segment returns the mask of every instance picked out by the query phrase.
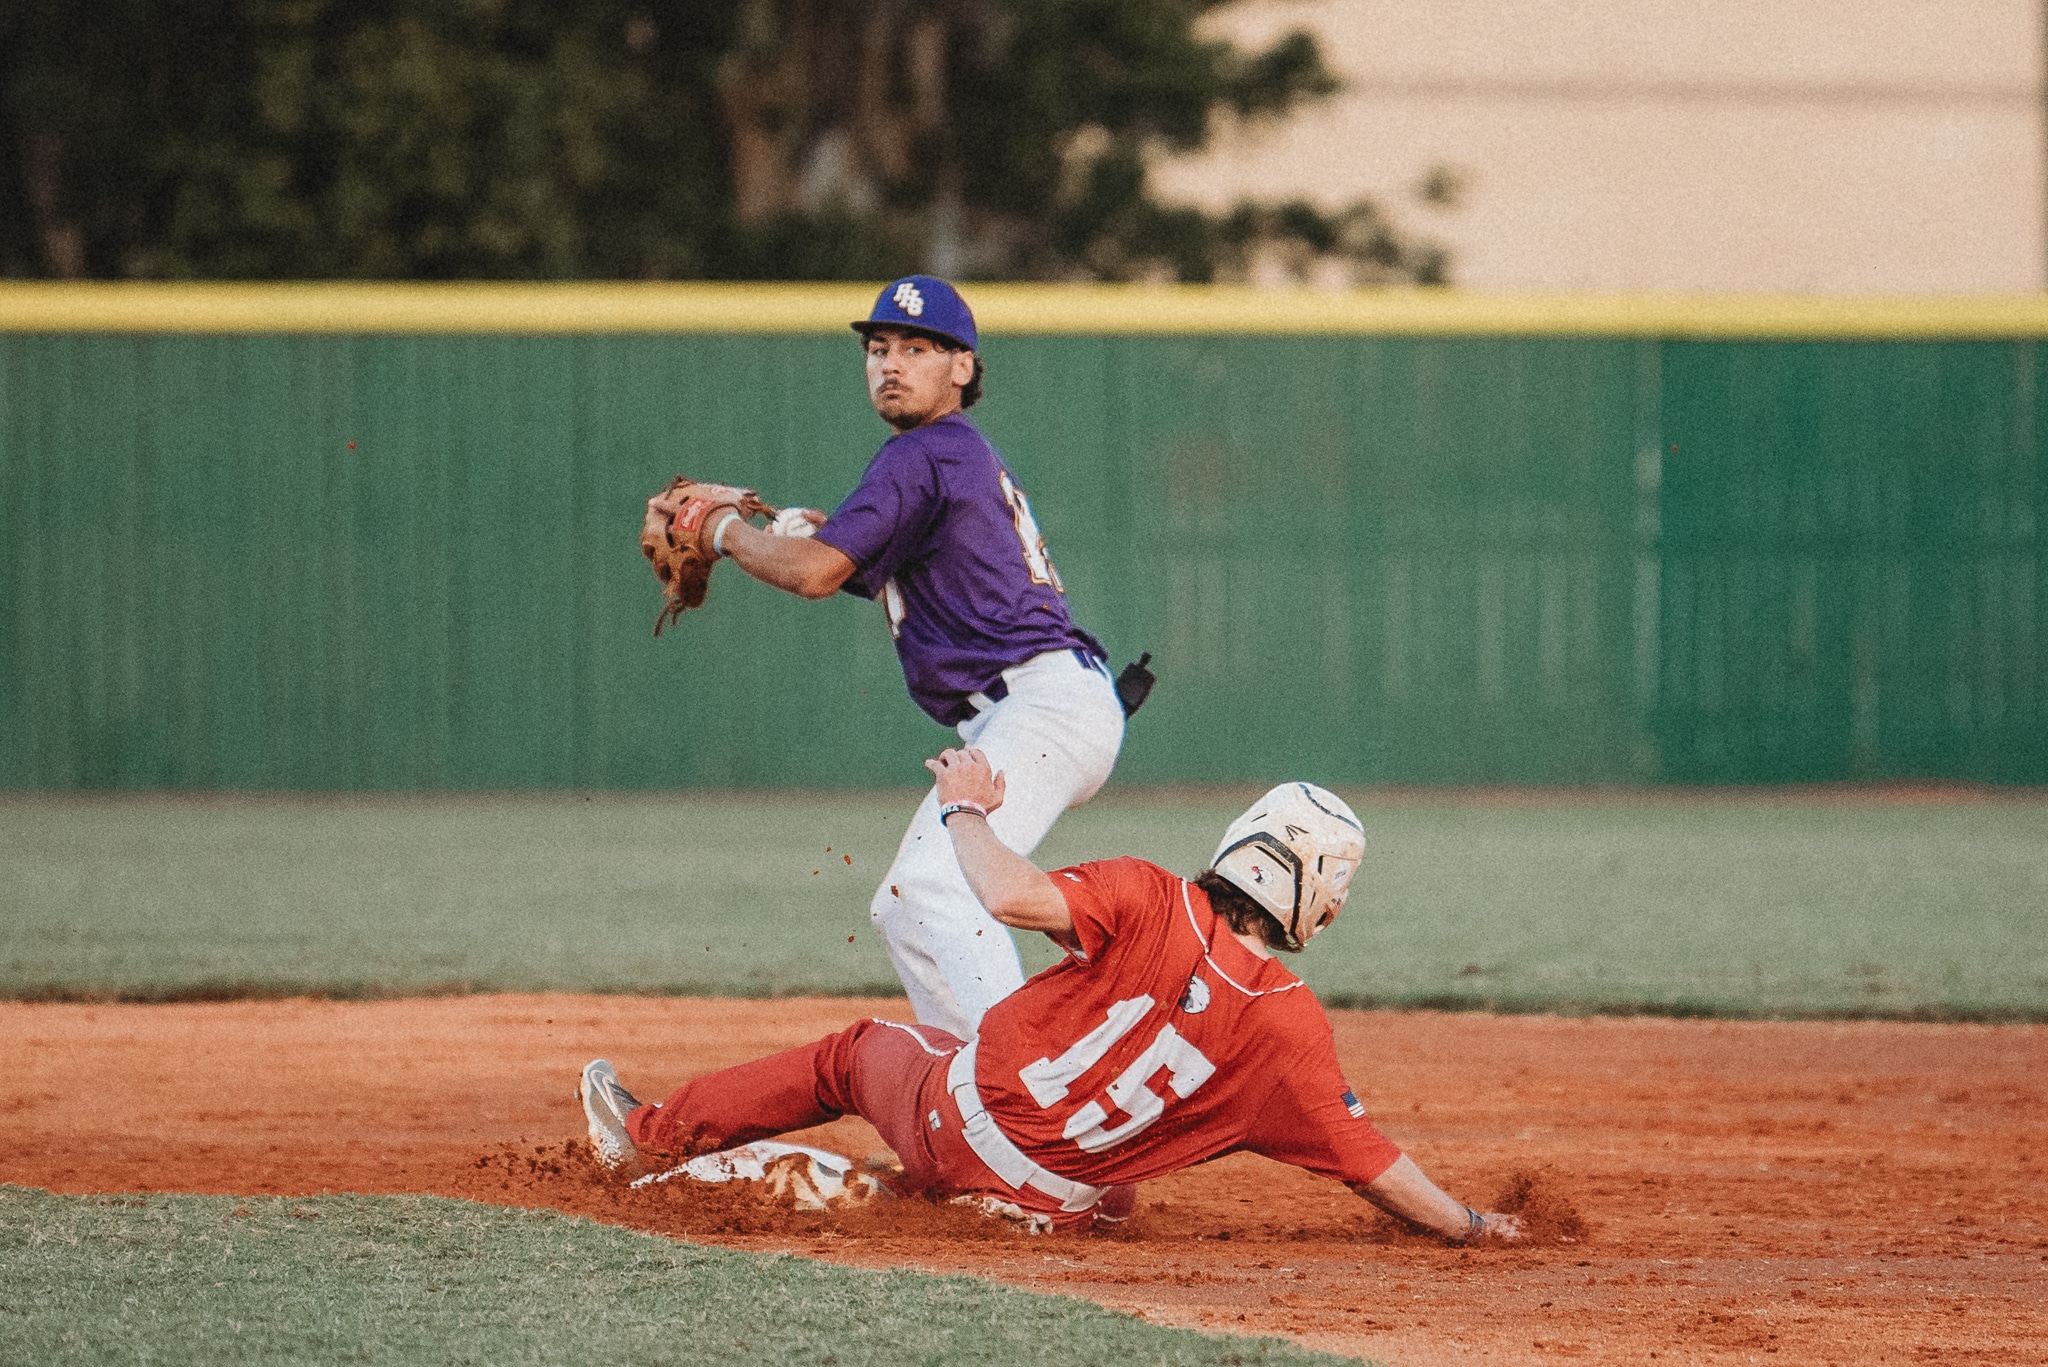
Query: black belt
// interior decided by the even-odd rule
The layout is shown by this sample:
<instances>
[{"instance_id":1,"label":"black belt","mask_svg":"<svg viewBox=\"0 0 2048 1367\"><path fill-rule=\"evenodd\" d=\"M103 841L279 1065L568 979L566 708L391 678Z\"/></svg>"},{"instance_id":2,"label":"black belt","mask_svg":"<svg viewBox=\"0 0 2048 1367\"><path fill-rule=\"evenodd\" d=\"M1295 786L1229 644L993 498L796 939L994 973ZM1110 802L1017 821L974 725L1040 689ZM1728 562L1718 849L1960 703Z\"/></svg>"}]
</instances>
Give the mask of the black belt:
<instances>
[{"instance_id":1,"label":"black belt","mask_svg":"<svg viewBox=\"0 0 2048 1367\"><path fill-rule=\"evenodd\" d=\"M1071 647L1070 652L1083 667L1095 670L1114 683L1110 676L1106 660L1094 655L1081 646ZM993 681L981 689L975 690L992 705L1005 699L1010 691L1006 677L1000 672ZM980 714L967 699L962 699L961 711L954 724Z\"/></svg>"}]
</instances>

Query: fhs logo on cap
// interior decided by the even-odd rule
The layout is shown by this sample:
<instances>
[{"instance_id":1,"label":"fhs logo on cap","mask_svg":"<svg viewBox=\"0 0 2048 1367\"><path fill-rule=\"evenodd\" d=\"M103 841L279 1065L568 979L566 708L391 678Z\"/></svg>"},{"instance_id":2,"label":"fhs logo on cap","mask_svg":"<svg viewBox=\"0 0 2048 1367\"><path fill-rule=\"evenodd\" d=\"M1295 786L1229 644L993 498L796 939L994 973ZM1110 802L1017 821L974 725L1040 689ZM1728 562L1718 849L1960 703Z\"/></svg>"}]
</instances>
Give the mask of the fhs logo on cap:
<instances>
[{"instance_id":1,"label":"fhs logo on cap","mask_svg":"<svg viewBox=\"0 0 2048 1367\"><path fill-rule=\"evenodd\" d=\"M906 280L898 284L892 297L893 302L907 315L913 318L921 317L924 310L924 302L923 297L914 282Z\"/></svg>"}]
</instances>

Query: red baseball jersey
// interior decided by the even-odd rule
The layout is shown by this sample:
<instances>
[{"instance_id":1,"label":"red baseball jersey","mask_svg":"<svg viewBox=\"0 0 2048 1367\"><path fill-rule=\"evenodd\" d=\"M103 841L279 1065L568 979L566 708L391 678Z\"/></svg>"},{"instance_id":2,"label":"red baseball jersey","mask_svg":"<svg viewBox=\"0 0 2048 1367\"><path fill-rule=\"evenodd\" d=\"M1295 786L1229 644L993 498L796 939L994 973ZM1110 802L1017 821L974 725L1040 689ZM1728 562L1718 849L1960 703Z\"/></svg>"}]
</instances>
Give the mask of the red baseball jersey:
<instances>
[{"instance_id":1,"label":"red baseball jersey","mask_svg":"<svg viewBox=\"0 0 2048 1367\"><path fill-rule=\"evenodd\" d=\"M1342 1077L1327 1016L1304 983L1274 960L1256 957L1235 938L1199 888L1146 861L1123 857L1053 872L1075 922L1066 957L989 1010L979 1032L976 1080L984 1105L1003 1131L1045 1169L1094 1186L1141 1182L1227 1153L1245 1149L1350 1183L1372 1181L1400 1157L1400 1150L1376 1130Z\"/></svg>"}]
</instances>

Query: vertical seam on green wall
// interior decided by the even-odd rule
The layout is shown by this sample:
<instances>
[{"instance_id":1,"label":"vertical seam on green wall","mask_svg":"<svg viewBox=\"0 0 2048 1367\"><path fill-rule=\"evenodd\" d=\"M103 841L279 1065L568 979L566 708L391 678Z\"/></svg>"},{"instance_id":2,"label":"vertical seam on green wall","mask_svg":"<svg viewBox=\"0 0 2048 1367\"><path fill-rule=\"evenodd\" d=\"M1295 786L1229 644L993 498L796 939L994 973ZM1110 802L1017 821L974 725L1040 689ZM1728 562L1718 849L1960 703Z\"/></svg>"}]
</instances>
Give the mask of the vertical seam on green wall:
<instances>
[{"instance_id":1,"label":"vertical seam on green wall","mask_svg":"<svg viewBox=\"0 0 2048 1367\"><path fill-rule=\"evenodd\" d=\"M1662 774L1657 735L1663 624L1661 543L1664 445L1663 381L1664 347L1655 339L1638 342L1636 361L1633 557L1633 718L1635 733L1629 769L1638 781L1653 782Z\"/></svg>"}]
</instances>

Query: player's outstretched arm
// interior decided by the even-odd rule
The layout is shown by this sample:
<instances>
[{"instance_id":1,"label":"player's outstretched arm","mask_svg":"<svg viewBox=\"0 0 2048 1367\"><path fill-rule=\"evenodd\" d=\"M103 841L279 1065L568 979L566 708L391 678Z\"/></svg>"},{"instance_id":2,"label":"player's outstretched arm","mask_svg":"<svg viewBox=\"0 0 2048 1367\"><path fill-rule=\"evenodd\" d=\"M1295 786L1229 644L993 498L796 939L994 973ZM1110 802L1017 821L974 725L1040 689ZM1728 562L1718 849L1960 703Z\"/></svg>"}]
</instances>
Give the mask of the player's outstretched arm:
<instances>
[{"instance_id":1,"label":"player's outstretched arm","mask_svg":"<svg viewBox=\"0 0 2048 1367\"><path fill-rule=\"evenodd\" d=\"M828 598L839 590L856 569L852 559L836 548L809 538L826 519L823 513L809 509L786 509L770 532L757 529L737 515L737 508L723 507L711 510L701 531L705 553L731 558L751 576L772 586L808 599ZM681 502L658 495L648 500L648 510L666 520L674 517L684 506Z\"/></svg>"},{"instance_id":2,"label":"player's outstretched arm","mask_svg":"<svg viewBox=\"0 0 2048 1367\"><path fill-rule=\"evenodd\" d=\"M719 546L725 554L755 579L809 600L828 598L840 590L856 568L852 559L834 546L803 536L777 535L754 528L743 520L733 519L726 527Z\"/></svg>"},{"instance_id":3,"label":"player's outstretched arm","mask_svg":"<svg viewBox=\"0 0 2048 1367\"><path fill-rule=\"evenodd\" d=\"M1352 1184L1354 1191L1383 1210L1410 1223L1433 1231L1459 1244L1487 1234L1512 1240L1521 1236L1520 1220L1513 1215L1475 1212L1437 1187L1405 1153L1386 1171L1369 1183Z\"/></svg>"},{"instance_id":4,"label":"player's outstretched arm","mask_svg":"<svg viewBox=\"0 0 2048 1367\"><path fill-rule=\"evenodd\" d=\"M1004 775L994 772L981 750L949 748L925 764L936 778L937 794L946 822L959 863L973 893L995 919L1014 928L1058 934L1072 931L1073 921L1065 900L1047 874L1000 842L988 825L987 816L1001 806L1005 790Z\"/></svg>"}]
</instances>

